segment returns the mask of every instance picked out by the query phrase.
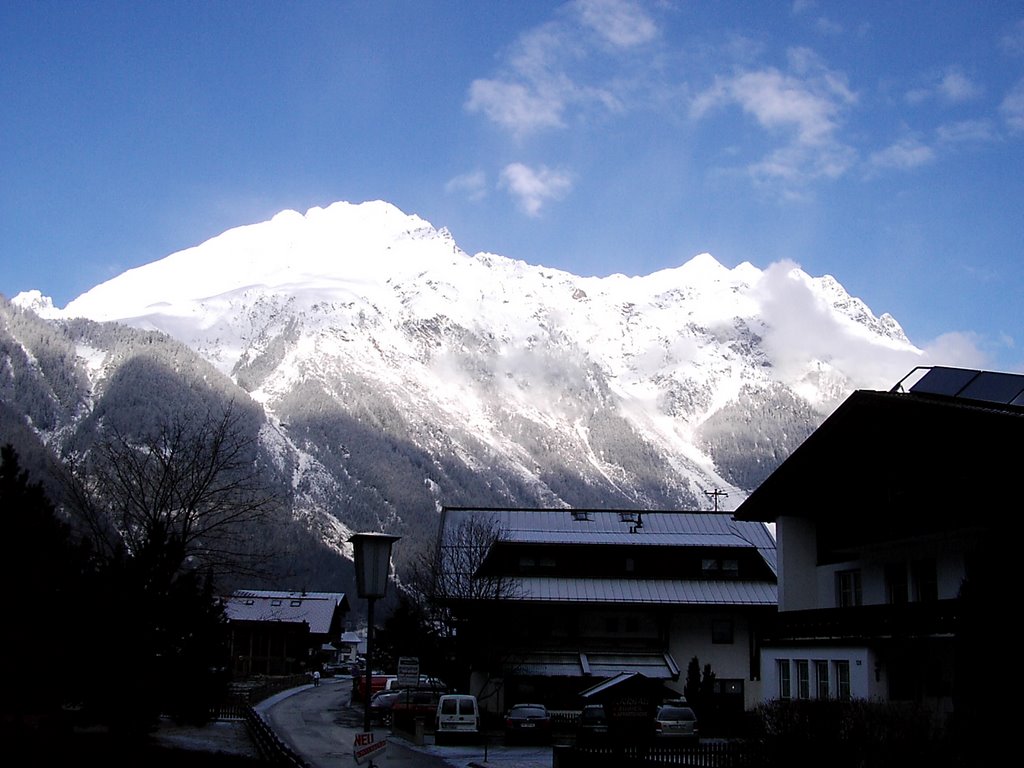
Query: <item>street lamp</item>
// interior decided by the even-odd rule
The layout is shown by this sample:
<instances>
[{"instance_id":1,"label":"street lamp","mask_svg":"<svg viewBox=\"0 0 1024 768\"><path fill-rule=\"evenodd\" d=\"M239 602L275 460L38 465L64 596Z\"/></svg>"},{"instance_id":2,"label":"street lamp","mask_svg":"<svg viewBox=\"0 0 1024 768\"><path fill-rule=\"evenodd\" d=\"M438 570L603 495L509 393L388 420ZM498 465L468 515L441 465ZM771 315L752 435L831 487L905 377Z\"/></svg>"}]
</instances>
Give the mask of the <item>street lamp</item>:
<instances>
[{"instance_id":1,"label":"street lamp","mask_svg":"<svg viewBox=\"0 0 1024 768\"><path fill-rule=\"evenodd\" d=\"M372 687L372 640L374 621L374 600L385 596L390 567L392 544L401 537L380 533L358 533L352 535L349 540L354 549L354 562L358 597L367 599L367 634L364 715L364 732L370 732L370 702Z\"/></svg>"}]
</instances>

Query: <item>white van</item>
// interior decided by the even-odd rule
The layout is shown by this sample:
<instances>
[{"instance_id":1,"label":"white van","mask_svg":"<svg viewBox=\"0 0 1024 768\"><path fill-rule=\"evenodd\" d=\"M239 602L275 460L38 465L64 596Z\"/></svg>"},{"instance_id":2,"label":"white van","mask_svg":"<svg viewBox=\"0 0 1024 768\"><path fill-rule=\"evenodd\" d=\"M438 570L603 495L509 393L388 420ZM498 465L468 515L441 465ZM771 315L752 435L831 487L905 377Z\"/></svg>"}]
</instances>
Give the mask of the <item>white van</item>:
<instances>
[{"instance_id":1,"label":"white van","mask_svg":"<svg viewBox=\"0 0 1024 768\"><path fill-rule=\"evenodd\" d=\"M480 735L480 715L477 698L473 695L463 694L445 694L440 697L436 710L435 725L435 744L441 744L456 736L472 738Z\"/></svg>"}]
</instances>

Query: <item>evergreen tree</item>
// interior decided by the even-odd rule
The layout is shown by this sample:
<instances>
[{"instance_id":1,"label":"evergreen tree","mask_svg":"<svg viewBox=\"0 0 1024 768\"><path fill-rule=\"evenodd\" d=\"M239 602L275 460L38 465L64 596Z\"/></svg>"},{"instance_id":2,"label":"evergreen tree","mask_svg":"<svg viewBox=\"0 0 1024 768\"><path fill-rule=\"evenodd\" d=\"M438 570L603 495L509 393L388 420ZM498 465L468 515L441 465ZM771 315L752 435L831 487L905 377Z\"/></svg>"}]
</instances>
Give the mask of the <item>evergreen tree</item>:
<instances>
[{"instance_id":1,"label":"evergreen tree","mask_svg":"<svg viewBox=\"0 0 1024 768\"><path fill-rule=\"evenodd\" d=\"M698 656L693 656L688 664L684 689L684 696L691 706L696 706L699 699L701 690L700 667Z\"/></svg>"},{"instance_id":2,"label":"evergreen tree","mask_svg":"<svg viewBox=\"0 0 1024 768\"><path fill-rule=\"evenodd\" d=\"M0 519L7 551L0 560L0 576L7 592L5 611L9 617L5 629L0 634L0 662L3 666L4 696L0 698L0 710L15 721L56 716L64 703L78 699L76 669L65 660L78 654L70 637L88 625L84 620L85 595L90 574L89 549L73 540L69 526L58 518L53 506L38 483L30 483L26 472L21 469L16 451L9 444L0 449Z\"/></svg>"}]
</instances>

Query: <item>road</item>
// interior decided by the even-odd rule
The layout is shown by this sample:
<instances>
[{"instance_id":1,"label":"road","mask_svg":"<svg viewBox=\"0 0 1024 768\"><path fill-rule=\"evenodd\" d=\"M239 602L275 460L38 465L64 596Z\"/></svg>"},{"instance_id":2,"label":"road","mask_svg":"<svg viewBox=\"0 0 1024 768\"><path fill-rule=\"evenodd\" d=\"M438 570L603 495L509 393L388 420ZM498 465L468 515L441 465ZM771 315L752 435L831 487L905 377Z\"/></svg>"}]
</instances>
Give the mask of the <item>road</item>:
<instances>
[{"instance_id":1,"label":"road","mask_svg":"<svg viewBox=\"0 0 1024 768\"><path fill-rule=\"evenodd\" d=\"M313 768L352 768L357 765L353 753L356 735L363 732L363 709L360 705L350 706L351 680L345 677L323 679L317 688L311 685L285 692L259 704L256 708L278 735L284 741ZM523 746L507 747L489 740L489 744L436 746L431 735L426 736L422 745L413 744L410 740L391 734L385 727L375 730L377 739L387 739L387 749L373 758L374 766L404 768L466 768L473 765L482 768L552 768L552 749L544 746Z\"/></svg>"}]
</instances>

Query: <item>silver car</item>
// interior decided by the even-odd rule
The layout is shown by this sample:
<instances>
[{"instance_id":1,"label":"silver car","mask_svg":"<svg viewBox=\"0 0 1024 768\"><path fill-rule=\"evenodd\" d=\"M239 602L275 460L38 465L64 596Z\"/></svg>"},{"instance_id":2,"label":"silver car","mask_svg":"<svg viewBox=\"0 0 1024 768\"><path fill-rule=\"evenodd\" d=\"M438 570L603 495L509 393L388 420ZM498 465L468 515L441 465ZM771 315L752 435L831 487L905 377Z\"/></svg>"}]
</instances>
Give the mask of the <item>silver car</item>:
<instances>
[{"instance_id":1,"label":"silver car","mask_svg":"<svg viewBox=\"0 0 1024 768\"><path fill-rule=\"evenodd\" d=\"M687 740L695 742L699 741L699 730L697 718L694 712L690 707L672 704L666 704L658 707L654 720L654 734L656 739L674 739Z\"/></svg>"}]
</instances>

